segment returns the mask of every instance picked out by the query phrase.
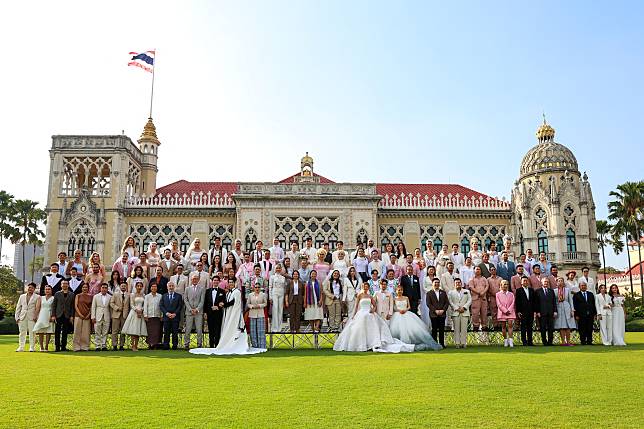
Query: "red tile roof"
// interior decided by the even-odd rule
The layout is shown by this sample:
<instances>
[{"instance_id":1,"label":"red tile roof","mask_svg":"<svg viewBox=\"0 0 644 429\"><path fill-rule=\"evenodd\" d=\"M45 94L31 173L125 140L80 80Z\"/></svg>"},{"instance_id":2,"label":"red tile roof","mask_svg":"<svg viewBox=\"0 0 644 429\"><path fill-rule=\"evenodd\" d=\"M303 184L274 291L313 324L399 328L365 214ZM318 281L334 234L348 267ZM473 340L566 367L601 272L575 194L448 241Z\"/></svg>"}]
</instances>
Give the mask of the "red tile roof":
<instances>
[{"instance_id":1,"label":"red tile roof","mask_svg":"<svg viewBox=\"0 0 644 429\"><path fill-rule=\"evenodd\" d=\"M278 183L283 184L293 183L295 182L295 178L300 176L300 173L297 173L284 179L279 181ZM319 178L321 184L330 184L335 183L335 182L327 178L315 173L313 173L314 176Z\"/></svg>"},{"instance_id":2,"label":"red tile roof","mask_svg":"<svg viewBox=\"0 0 644 429\"><path fill-rule=\"evenodd\" d=\"M156 190L156 194L160 194L164 195L168 194L173 195L177 194L181 195L186 194L190 195L193 191L198 194L200 191L205 194L209 192L214 195L218 193L221 195L225 194L232 195L237 191L237 183L233 182L189 182L185 180L180 180L178 181L161 187Z\"/></svg>"},{"instance_id":3,"label":"red tile roof","mask_svg":"<svg viewBox=\"0 0 644 429\"><path fill-rule=\"evenodd\" d=\"M457 193L461 197L466 197L471 199L472 197L479 198L479 197L488 198L488 196L479 192L473 190L460 185L450 184L376 184L377 193L381 195L400 196L401 193L407 195L411 193L415 197L418 193L421 197L427 194L430 198L435 195L439 197L441 193L446 196L451 193L454 197Z\"/></svg>"},{"instance_id":4,"label":"red tile roof","mask_svg":"<svg viewBox=\"0 0 644 429\"><path fill-rule=\"evenodd\" d=\"M378 194L391 197L400 197L400 194L416 196L420 195L421 199L426 196L430 199L435 195L438 199L442 193L446 197L450 194L455 198L457 193L459 196L459 200L477 198L487 199L490 198L486 195L461 185L451 184L376 184L376 190ZM238 187L236 182L191 182L184 180L179 181L163 186L157 189L156 193L164 195L187 194L203 192L205 195L209 192L213 195L218 194L222 196L225 194L232 195L237 191ZM300 174L298 173L277 182L283 184L294 183L294 178ZM316 174L320 179L320 183L327 184L336 183L331 180Z\"/></svg>"},{"instance_id":5,"label":"red tile roof","mask_svg":"<svg viewBox=\"0 0 644 429\"><path fill-rule=\"evenodd\" d=\"M642 275L643 272L644 262L641 262L641 263L633 265L630 269L631 270L626 271L623 275L628 276L631 274L635 276L636 275Z\"/></svg>"}]
</instances>

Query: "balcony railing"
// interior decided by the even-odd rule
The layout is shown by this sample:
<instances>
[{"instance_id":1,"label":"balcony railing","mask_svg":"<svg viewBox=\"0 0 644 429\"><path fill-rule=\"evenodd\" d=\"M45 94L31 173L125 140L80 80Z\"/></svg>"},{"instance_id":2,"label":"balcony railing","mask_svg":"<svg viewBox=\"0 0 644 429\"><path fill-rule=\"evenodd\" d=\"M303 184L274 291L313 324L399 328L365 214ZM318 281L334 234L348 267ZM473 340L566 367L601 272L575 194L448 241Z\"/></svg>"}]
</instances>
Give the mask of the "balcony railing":
<instances>
[{"instance_id":1,"label":"balcony railing","mask_svg":"<svg viewBox=\"0 0 644 429\"><path fill-rule=\"evenodd\" d=\"M213 195L210 191L206 193L200 192L198 193L192 192L189 194L168 194L164 195L160 194L148 196L131 196L126 199L126 207L129 208L234 208L235 206L231 196L226 193L222 195L218 193Z\"/></svg>"},{"instance_id":2,"label":"balcony railing","mask_svg":"<svg viewBox=\"0 0 644 429\"><path fill-rule=\"evenodd\" d=\"M591 253L591 260L594 261L599 261L600 259L600 253Z\"/></svg>"},{"instance_id":3,"label":"balcony railing","mask_svg":"<svg viewBox=\"0 0 644 429\"><path fill-rule=\"evenodd\" d=\"M587 252L583 252L579 251L581 252L562 252L563 260L568 261L574 261L587 260Z\"/></svg>"},{"instance_id":4,"label":"balcony railing","mask_svg":"<svg viewBox=\"0 0 644 429\"><path fill-rule=\"evenodd\" d=\"M510 203L501 199L490 197L477 197L473 196L469 197L450 193L446 195L442 194L433 196L417 194L402 194L396 195L385 194L379 204L381 209L406 210L490 210L494 211L499 210L508 210L510 207Z\"/></svg>"}]
</instances>

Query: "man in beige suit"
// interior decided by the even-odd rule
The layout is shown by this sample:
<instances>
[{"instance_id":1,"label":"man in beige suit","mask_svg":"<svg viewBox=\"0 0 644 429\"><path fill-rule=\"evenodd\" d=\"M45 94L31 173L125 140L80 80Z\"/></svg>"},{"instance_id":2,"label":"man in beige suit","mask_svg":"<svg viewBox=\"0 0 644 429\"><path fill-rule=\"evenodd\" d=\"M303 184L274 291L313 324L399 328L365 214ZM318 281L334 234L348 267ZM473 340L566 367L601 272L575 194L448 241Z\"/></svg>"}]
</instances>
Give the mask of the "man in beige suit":
<instances>
[{"instance_id":1,"label":"man in beige suit","mask_svg":"<svg viewBox=\"0 0 644 429\"><path fill-rule=\"evenodd\" d=\"M384 320L385 320L388 324L393 314L394 299L392 295L388 289L388 283L387 279L380 279L380 291L377 291L374 295L376 302L376 313Z\"/></svg>"},{"instance_id":2,"label":"man in beige suit","mask_svg":"<svg viewBox=\"0 0 644 429\"><path fill-rule=\"evenodd\" d=\"M197 262L195 266L197 270L190 272L190 278L197 276L198 280L198 285L202 287L205 291L209 284L209 278L208 273L204 270L203 263ZM192 284L192 280L190 280L190 284Z\"/></svg>"},{"instance_id":3,"label":"man in beige suit","mask_svg":"<svg viewBox=\"0 0 644 429\"><path fill-rule=\"evenodd\" d=\"M188 277L184 273L184 268L183 264L176 264L176 273L170 277L169 282L175 283L175 292L183 296L186 288L188 285Z\"/></svg>"},{"instance_id":4,"label":"man in beige suit","mask_svg":"<svg viewBox=\"0 0 644 429\"><path fill-rule=\"evenodd\" d=\"M454 280L455 275L454 270L454 263L450 261L446 265L447 271L443 273L440 277L440 281L441 287L448 295L450 291L455 289Z\"/></svg>"},{"instance_id":5,"label":"man in beige suit","mask_svg":"<svg viewBox=\"0 0 644 429\"><path fill-rule=\"evenodd\" d=\"M341 303L343 282L341 278L338 270L334 270L330 279L324 282L323 285L324 303L327 309L328 315L328 326L331 331L335 331L339 330L342 318L341 315Z\"/></svg>"},{"instance_id":6,"label":"man in beige suit","mask_svg":"<svg viewBox=\"0 0 644 429\"><path fill-rule=\"evenodd\" d=\"M184 345L186 349L190 349L190 336L193 326L195 327L197 334L197 347L202 347L203 341L203 309L205 297L205 288L200 285L199 276L195 276L191 275L191 286L187 287L184 294L185 316Z\"/></svg>"},{"instance_id":7,"label":"man in beige suit","mask_svg":"<svg viewBox=\"0 0 644 429\"><path fill-rule=\"evenodd\" d=\"M129 313L130 301L130 296L127 291L128 285L124 280L120 285L120 291L115 291L112 296L110 303L111 317L111 333L113 350L116 351L117 349L124 350L125 338L125 334L120 334L120 343L119 340L119 334Z\"/></svg>"},{"instance_id":8,"label":"man in beige suit","mask_svg":"<svg viewBox=\"0 0 644 429\"><path fill-rule=\"evenodd\" d=\"M454 341L456 345L456 348L465 348L467 341L467 332L470 314L470 308L472 300L470 292L467 290L462 288L462 282L459 278L455 278L454 283L455 289L448 292L448 297L453 325L454 331Z\"/></svg>"},{"instance_id":9,"label":"man in beige suit","mask_svg":"<svg viewBox=\"0 0 644 429\"><path fill-rule=\"evenodd\" d=\"M24 351L27 333L29 336L30 347L29 350L31 352L35 351L35 335L33 332L33 327L35 324L35 317L36 303L40 297L35 294L35 290L36 284L32 282L27 287L27 293L21 294L18 300L15 312L15 319L19 328L19 345L16 351L20 352Z\"/></svg>"},{"instance_id":10,"label":"man in beige suit","mask_svg":"<svg viewBox=\"0 0 644 429\"><path fill-rule=\"evenodd\" d=\"M110 311L110 302L112 297L107 293L108 287L107 283L101 283L100 293L93 296L91 311L91 321L94 326L95 334L95 351L107 351L106 342L111 318Z\"/></svg>"},{"instance_id":11,"label":"man in beige suit","mask_svg":"<svg viewBox=\"0 0 644 429\"><path fill-rule=\"evenodd\" d=\"M163 254L163 258L160 260L159 265L162 269L162 276L169 280L174 274L177 264L171 257L171 253L170 249L165 249Z\"/></svg>"}]
</instances>

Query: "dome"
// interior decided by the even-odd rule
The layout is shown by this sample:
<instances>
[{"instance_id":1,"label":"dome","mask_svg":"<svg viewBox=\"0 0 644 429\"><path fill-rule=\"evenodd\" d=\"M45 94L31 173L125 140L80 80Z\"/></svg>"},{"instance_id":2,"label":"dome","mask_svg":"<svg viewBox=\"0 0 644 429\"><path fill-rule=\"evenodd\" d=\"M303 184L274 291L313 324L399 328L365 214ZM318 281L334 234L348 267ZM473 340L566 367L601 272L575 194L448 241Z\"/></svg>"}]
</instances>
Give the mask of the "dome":
<instances>
[{"instance_id":1,"label":"dome","mask_svg":"<svg viewBox=\"0 0 644 429\"><path fill-rule=\"evenodd\" d=\"M529 175L548 172L561 171L567 171L578 172L578 166L577 161L572 151L563 145L554 141L555 129L545 122L539 127L536 133L538 143L526 153L522 161L520 169L520 177L522 178Z\"/></svg>"}]
</instances>

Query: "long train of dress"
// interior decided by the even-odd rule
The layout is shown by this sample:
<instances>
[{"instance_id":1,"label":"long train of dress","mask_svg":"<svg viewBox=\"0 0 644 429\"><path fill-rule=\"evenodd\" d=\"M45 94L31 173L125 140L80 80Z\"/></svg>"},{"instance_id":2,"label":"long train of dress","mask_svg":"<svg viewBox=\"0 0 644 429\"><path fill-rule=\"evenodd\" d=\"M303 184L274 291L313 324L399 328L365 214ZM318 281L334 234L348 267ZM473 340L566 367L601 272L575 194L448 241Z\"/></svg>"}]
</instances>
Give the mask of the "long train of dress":
<instances>
[{"instance_id":1,"label":"long train of dress","mask_svg":"<svg viewBox=\"0 0 644 429\"><path fill-rule=\"evenodd\" d=\"M224 319L220 341L216 348L198 348L190 349L189 352L193 354L210 355L241 355L256 354L266 352L266 349L253 348L248 345L248 337L245 331L245 327L243 318L241 293L239 289L235 289L227 294L227 303L234 300L234 304L225 309Z\"/></svg>"},{"instance_id":2,"label":"long train of dress","mask_svg":"<svg viewBox=\"0 0 644 429\"><path fill-rule=\"evenodd\" d=\"M395 311L391 318L389 326L392 336L408 344L415 344L415 351L426 350L440 350L443 348L433 338L430 331L422 320L415 314L410 311L400 312L409 308L406 301L395 300Z\"/></svg>"},{"instance_id":3,"label":"long train of dress","mask_svg":"<svg viewBox=\"0 0 644 429\"><path fill-rule=\"evenodd\" d=\"M338 337L333 348L336 351L366 351L371 350L375 352L397 353L402 352L410 352L414 351L414 345L404 343L397 339L393 338L386 322L376 314L371 311L371 307L372 303L370 298L361 298L358 304L358 310L352 319L350 319Z\"/></svg>"}]
</instances>

